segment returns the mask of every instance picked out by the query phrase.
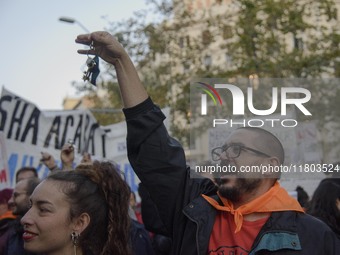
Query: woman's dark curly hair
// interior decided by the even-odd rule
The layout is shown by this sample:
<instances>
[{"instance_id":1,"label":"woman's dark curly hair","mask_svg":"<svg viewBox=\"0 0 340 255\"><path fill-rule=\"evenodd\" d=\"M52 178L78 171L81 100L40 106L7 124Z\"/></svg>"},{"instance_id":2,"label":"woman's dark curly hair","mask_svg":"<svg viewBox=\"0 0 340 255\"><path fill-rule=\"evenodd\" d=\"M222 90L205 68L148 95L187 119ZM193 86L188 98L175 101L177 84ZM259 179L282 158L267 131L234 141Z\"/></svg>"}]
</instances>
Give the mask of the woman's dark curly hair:
<instances>
[{"instance_id":1,"label":"woman's dark curly hair","mask_svg":"<svg viewBox=\"0 0 340 255\"><path fill-rule=\"evenodd\" d=\"M72 219L86 212L90 217L90 222L87 228L81 234L79 240L79 244L83 250L91 250L93 254L109 255L110 254L124 255L131 254L129 243L130 220L128 212L130 190L126 182L122 179L116 166L111 162L105 162L95 161L91 164L81 164L73 171L59 171L48 176L47 180L59 182L61 190L67 197L71 206L70 217Z\"/></svg>"}]
</instances>

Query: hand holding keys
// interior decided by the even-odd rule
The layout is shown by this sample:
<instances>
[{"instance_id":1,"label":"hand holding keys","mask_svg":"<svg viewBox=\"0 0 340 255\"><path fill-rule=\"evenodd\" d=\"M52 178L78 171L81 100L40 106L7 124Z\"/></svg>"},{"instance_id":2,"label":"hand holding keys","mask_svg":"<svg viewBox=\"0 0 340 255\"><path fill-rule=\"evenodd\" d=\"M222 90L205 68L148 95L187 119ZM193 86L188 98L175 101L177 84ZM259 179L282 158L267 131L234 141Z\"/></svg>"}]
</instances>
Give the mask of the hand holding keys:
<instances>
[{"instance_id":1,"label":"hand holding keys","mask_svg":"<svg viewBox=\"0 0 340 255\"><path fill-rule=\"evenodd\" d=\"M86 61L87 69L84 73L83 77L84 83L85 81L89 81L94 85L96 85L96 78L98 77L99 73L99 59L97 55L94 58L88 57ZM93 41L90 46L90 50L94 50Z\"/></svg>"}]
</instances>

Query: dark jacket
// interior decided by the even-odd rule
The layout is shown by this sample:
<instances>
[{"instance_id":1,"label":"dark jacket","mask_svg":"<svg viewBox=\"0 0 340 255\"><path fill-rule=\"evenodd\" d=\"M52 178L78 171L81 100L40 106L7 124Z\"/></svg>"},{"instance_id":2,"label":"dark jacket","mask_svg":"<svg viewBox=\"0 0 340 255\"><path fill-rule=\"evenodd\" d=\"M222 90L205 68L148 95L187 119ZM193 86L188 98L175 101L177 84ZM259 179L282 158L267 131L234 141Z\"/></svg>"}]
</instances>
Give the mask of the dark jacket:
<instances>
[{"instance_id":1,"label":"dark jacket","mask_svg":"<svg viewBox=\"0 0 340 255\"><path fill-rule=\"evenodd\" d=\"M190 171L187 167L183 148L176 140L169 136L163 122L165 117L159 108L152 103L150 98L133 108L124 109L128 129L127 141L128 155L131 165L141 181L150 194L151 198L157 206L160 216L172 238L172 255L201 255L207 253L210 236L216 216L216 210L202 198L201 194L216 196L216 187L209 179L190 178ZM250 254L296 254L311 255L340 254L340 242L325 224L306 214L294 212L278 212L273 213L261 230L254 243Z\"/></svg>"},{"instance_id":2,"label":"dark jacket","mask_svg":"<svg viewBox=\"0 0 340 255\"><path fill-rule=\"evenodd\" d=\"M152 242L152 246L154 251L156 255L169 255L171 250L171 245L172 241L163 222L159 215L158 209L152 200L149 193L141 182L138 189L138 193L141 199L141 211L143 222L145 229L153 233Z\"/></svg>"},{"instance_id":3,"label":"dark jacket","mask_svg":"<svg viewBox=\"0 0 340 255\"><path fill-rule=\"evenodd\" d=\"M148 232L144 227L144 225L135 220L132 219L131 224L131 230L130 235L132 247L133 255L154 255L154 249L153 251L151 240Z\"/></svg>"},{"instance_id":4,"label":"dark jacket","mask_svg":"<svg viewBox=\"0 0 340 255\"><path fill-rule=\"evenodd\" d=\"M3 255L5 251L7 248L7 242L10 235L12 234L13 230L13 221L14 223L15 219L9 219L5 218L5 219L0 220L0 255Z\"/></svg>"}]
</instances>

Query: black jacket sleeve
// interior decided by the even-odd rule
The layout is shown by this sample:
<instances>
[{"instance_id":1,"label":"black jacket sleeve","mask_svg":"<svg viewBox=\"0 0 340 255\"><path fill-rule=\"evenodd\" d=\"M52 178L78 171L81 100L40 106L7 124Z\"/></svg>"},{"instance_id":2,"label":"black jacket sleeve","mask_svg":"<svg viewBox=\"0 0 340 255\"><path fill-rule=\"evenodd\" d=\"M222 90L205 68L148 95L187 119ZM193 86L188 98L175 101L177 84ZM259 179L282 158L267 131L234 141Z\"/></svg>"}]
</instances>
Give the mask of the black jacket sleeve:
<instances>
[{"instance_id":1,"label":"black jacket sleeve","mask_svg":"<svg viewBox=\"0 0 340 255\"><path fill-rule=\"evenodd\" d=\"M152 200L156 205L159 211L160 216L167 228L172 228L173 217L182 208L179 205L183 199L184 184L187 177L186 162L183 148L178 141L170 137L163 123L165 116L157 106L155 106L150 98L140 104L132 108L124 109L127 125L127 147L129 160L135 172L148 191Z\"/></svg>"}]
</instances>

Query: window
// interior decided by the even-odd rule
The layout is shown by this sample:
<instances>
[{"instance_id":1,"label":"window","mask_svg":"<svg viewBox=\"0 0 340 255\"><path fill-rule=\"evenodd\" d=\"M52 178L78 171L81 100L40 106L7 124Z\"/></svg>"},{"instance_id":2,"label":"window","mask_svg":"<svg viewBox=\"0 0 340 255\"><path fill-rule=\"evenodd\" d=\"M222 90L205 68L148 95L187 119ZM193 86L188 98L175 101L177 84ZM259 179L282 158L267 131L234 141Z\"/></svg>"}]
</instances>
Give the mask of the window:
<instances>
[{"instance_id":1,"label":"window","mask_svg":"<svg viewBox=\"0 0 340 255\"><path fill-rule=\"evenodd\" d=\"M233 35L231 26L227 25L224 25L223 28L223 35L222 33L223 39L228 39L232 38Z\"/></svg>"},{"instance_id":2,"label":"window","mask_svg":"<svg viewBox=\"0 0 340 255\"><path fill-rule=\"evenodd\" d=\"M232 57L227 53L225 53L225 61L227 65L231 65L232 63Z\"/></svg>"},{"instance_id":3,"label":"window","mask_svg":"<svg viewBox=\"0 0 340 255\"><path fill-rule=\"evenodd\" d=\"M182 48L184 47L184 39L185 38L181 37L179 39L179 47Z\"/></svg>"},{"instance_id":4,"label":"window","mask_svg":"<svg viewBox=\"0 0 340 255\"><path fill-rule=\"evenodd\" d=\"M183 71L188 71L190 68L190 62L189 61L185 61L182 63L183 69Z\"/></svg>"},{"instance_id":5,"label":"window","mask_svg":"<svg viewBox=\"0 0 340 255\"><path fill-rule=\"evenodd\" d=\"M298 50L303 50L304 46L303 44L303 40L300 38L298 38L294 37L294 48Z\"/></svg>"},{"instance_id":6,"label":"window","mask_svg":"<svg viewBox=\"0 0 340 255\"><path fill-rule=\"evenodd\" d=\"M209 68L212 64L212 57L208 55L206 55L203 60L203 63L206 68Z\"/></svg>"},{"instance_id":7,"label":"window","mask_svg":"<svg viewBox=\"0 0 340 255\"><path fill-rule=\"evenodd\" d=\"M190 47L190 37L188 36L186 36L186 46L189 47Z\"/></svg>"},{"instance_id":8,"label":"window","mask_svg":"<svg viewBox=\"0 0 340 255\"><path fill-rule=\"evenodd\" d=\"M202 32L202 41L203 45L207 46L208 45L210 44L212 40L212 36L209 30L206 30Z\"/></svg>"}]
</instances>

